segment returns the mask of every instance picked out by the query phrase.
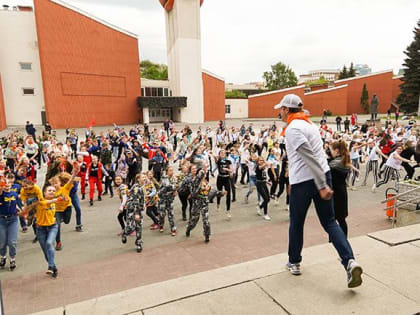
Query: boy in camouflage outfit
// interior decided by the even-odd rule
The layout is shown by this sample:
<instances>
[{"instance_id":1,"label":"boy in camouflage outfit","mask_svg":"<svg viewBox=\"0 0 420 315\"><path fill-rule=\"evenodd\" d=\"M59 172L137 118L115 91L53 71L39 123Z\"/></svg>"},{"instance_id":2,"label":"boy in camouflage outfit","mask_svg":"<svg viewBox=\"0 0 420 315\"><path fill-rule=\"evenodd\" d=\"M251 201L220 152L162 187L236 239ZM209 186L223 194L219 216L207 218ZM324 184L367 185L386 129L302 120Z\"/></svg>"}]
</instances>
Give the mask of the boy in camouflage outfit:
<instances>
[{"instance_id":1,"label":"boy in camouflage outfit","mask_svg":"<svg viewBox=\"0 0 420 315\"><path fill-rule=\"evenodd\" d=\"M208 206L209 202L209 198L214 198L213 194L219 194L223 195L223 192L212 190L211 187L205 179L206 170L200 170L195 177L196 169L197 169L194 164L191 169L191 174L193 178L190 189L193 202L192 203L192 207L190 220L189 220L186 232L186 236L189 237L191 230L193 230L198 222L200 215L200 211L202 216L203 224L203 232L205 237L205 241L207 244L210 240L211 231L209 219L209 210Z\"/></svg>"},{"instance_id":2,"label":"boy in camouflage outfit","mask_svg":"<svg viewBox=\"0 0 420 315\"><path fill-rule=\"evenodd\" d=\"M166 173L161 179L159 190L158 189L159 202L158 206L160 226L160 232L164 231L163 225L164 227L166 213L167 213L170 226L171 230L171 235L176 237L176 228L174 218L174 213L173 204L174 198L176 194L176 178L174 175L173 168L169 167L166 171Z\"/></svg>"},{"instance_id":3,"label":"boy in camouflage outfit","mask_svg":"<svg viewBox=\"0 0 420 315\"><path fill-rule=\"evenodd\" d=\"M137 248L137 252L141 252L143 248L142 234L143 214L144 207L145 203L144 192L144 187L146 176L143 174L138 174L136 177L136 182L130 190L126 205L126 212L127 210L125 228L122 234L122 243L127 243L127 238L134 230L136 233L136 238L135 243Z\"/></svg>"}]
</instances>

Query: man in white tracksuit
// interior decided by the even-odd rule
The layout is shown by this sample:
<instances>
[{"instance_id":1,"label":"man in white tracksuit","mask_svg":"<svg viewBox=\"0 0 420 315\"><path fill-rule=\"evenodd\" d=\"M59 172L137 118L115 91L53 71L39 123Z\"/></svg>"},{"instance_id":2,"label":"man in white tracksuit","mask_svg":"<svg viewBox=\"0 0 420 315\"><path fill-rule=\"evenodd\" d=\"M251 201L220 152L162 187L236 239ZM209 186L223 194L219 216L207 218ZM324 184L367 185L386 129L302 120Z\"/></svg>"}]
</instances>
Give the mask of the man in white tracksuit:
<instances>
[{"instance_id":1,"label":"man in white tracksuit","mask_svg":"<svg viewBox=\"0 0 420 315\"><path fill-rule=\"evenodd\" d=\"M348 287L353 288L361 285L362 281L361 275L363 271L359 264L355 261L352 249L344 233L335 220L334 209L332 198L333 192L330 187L332 186L330 171L323 148L323 144L317 127L310 121L303 111L303 103L297 95L287 94L275 108L280 108L282 120L287 122L286 133L286 149L289 161L289 178L291 187L290 202L289 248L288 250L289 260L286 266L293 275L301 275L300 265L302 258L301 253L303 245L303 236L304 224L308 209L313 200L317 214L324 230L329 234L329 239L337 250L347 274Z\"/></svg>"}]
</instances>

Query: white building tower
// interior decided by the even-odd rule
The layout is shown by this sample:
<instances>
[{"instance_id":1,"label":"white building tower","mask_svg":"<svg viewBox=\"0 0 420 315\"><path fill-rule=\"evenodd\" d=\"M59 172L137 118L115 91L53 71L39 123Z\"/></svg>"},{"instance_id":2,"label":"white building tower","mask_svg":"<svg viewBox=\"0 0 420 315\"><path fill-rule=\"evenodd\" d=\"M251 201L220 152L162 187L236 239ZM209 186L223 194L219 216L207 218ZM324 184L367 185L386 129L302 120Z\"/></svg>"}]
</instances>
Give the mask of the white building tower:
<instances>
[{"instance_id":1,"label":"white building tower","mask_svg":"<svg viewBox=\"0 0 420 315\"><path fill-rule=\"evenodd\" d=\"M200 6L204 0L159 0L165 9L167 42L168 72L170 88L173 96L187 96L187 107L174 109L173 114L174 120L183 122L196 123L202 123L204 119L203 87L202 78L201 49L201 39Z\"/></svg>"}]
</instances>

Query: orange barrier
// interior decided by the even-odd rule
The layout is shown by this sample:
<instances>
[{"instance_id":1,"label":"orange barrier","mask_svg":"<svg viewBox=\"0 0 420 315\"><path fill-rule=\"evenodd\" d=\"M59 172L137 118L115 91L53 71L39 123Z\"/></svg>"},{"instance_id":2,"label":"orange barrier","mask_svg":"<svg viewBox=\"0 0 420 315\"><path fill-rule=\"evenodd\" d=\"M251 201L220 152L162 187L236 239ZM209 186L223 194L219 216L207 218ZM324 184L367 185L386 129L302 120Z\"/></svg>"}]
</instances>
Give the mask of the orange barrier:
<instances>
[{"instance_id":1,"label":"orange barrier","mask_svg":"<svg viewBox=\"0 0 420 315\"><path fill-rule=\"evenodd\" d=\"M386 214L388 218L392 218L394 216L394 212L395 208L394 207L395 203L395 199L390 199L392 200L388 200L386 204L387 209ZM394 193L387 193L386 195L386 199L388 199L396 196L396 194ZM396 214L395 215L396 217Z\"/></svg>"}]
</instances>

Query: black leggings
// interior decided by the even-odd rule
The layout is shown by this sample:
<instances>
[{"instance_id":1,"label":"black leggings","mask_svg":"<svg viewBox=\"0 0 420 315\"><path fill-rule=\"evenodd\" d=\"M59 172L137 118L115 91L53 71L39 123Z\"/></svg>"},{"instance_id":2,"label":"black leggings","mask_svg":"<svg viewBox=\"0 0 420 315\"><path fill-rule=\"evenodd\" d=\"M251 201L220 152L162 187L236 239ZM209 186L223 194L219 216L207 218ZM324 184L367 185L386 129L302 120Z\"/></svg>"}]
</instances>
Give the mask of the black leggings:
<instances>
[{"instance_id":1,"label":"black leggings","mask_svg":"<svg viewBox=\"0 0 420 315\"><path fill-rule=\"evenodd\" d=\"M407 173L407 174L405 178L406 179L412 179L415 171L413 167L409 164L406 162L402 162L402 164L401 164L404 168Z\"/></svg>"},{"instance_id":2,"label":"black leggings","mask_svg":"<svg viewBox=\"0 0 420 315\"><path fill-rule=\"evenodd\" d=\"M182 214L183 218L187 218L186 214L186 210L189 204L189 219L191 216L191 211L192 203L192 199L188 199L189 194L188 192L183 194L179 193L178 195L182 205Z\"/></svg>"},{"instance_id":3,"label":"black leggings","mask_svg":"<svg viewBox=\"0 0 420 315\"><path fill-rule=\"evenodd\" d=\"M279 190L277 196L277 198L280 198L286 187L286 205L289 205L289 195L288 191L289 185L289 178L285 176L285 174L286 172L282 170L280 173L279 184Z\"/></svg>"},{"instance_id":4,"label":"black leggings","mask_svg":"<svg viewBox=\"0 0 420 315\"><path fill-rule=\"evenodd\" d=\"M270 179L272 183L272 185L270 191L270 196L275 196L276 191L279 183L279 169L278 167L274 170L275 172L273 173L271 169L272 168L268 169L268 174ZM275 177L274 175L276 175L276 179Z\"/></svg>"},{"instance_id":5,"label":"black leggings","mask_svg":"<svg viewBox=\"0 0 420 315\"><path fill-rule=\"evenodd\" d=\"M58 231L56 235L56 242L61 242L61 222L64 222L65 224L69 224L71 219L72 208L73 207L69 206L62 212L57 212L55 213L56 221L58 225Z\"/></svg>"},{"instance_id":6,"label":"black leggings","mask_svg":"<svg viewBox=\"0 0 420 315\"><path fill-rule=\"evenodd\" d=\"M379 168L379 175L381 176L383 171L382 168L383 165L387 162L387 158L386 158L382 156L382 158Z\"/></svg>"},{"instance_id":7,"label":"black leggings","mask_svg":"<svg viewBox=\"0 0 420 315\"><path fill-rule=\"evenodd\" d=\"M158 226L160 221L158 211L156 206L148 206L146 209L146 214L151 218L155 225L156 223Z\"/></svg>"},{"instance_id":8,"label":"black leggings","mask_svg":"<svg viewBox=\"0 0 420 315\"><path fill-rule=\"evenodd\" d=\"M249 179L249 174L248 165L243 163L241 163L241 176L240 183L243 184L248 183ZM247 178L246 182L244 181L245 179L246 176Z\"/></svg>"},{"instance_id":9,"label":"black leggings","mask_svg":"<svg viewBox=\"0 0 420 315\"><path fill-rule=\"evenodd\" d=\"M122 230L126 229L125 228L125 224L126 214L127 212L125 208L122 212L119 212L118 216L117 216L119 224L120 224Z\"/></svg>"},{"instance_id":10,"label":"black leggings","mask_svg":"<svg viewBox=\"0 0 420 315\"><path fill-rule=\"evenodd\" d=\"M261 205L260 204L260 209L264 209L264 215L267 215L268 213L268 204L270 200L269 192L267 186L266 182L258 179L256 184L258 193L260 194L263 199L263 201Z\"/></svg>"},{"instance_id":11,"label":"black leggings","mask_svg":"<svg viewBox=\"0 0 420 315\"><path fill-rule=\"evenodd\" d=\"M225 177L219 176L217 178L217 183L216 183L218 191L222 191L223 187L227 193L226 198L226 210L229 211L230 211L231 199L231 186L229 177ZM217 197L217 205L220 205L221 196L219 194Z\"/></svg>"},{"instance_id":12,"label":"black leggings","mask_svg":"<svg viewBox=\"0 0 420 315\"><path fill-rule=\"evenodd\" d=\"M237 174L234 174L233 177L229 177L230 182L231 186L232 197L232 201L236 201L236 189L235 185L237 180Z\"/></svg>"}]
</instances>

